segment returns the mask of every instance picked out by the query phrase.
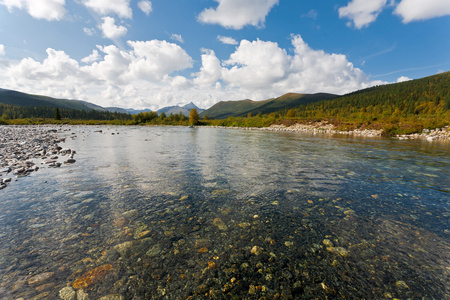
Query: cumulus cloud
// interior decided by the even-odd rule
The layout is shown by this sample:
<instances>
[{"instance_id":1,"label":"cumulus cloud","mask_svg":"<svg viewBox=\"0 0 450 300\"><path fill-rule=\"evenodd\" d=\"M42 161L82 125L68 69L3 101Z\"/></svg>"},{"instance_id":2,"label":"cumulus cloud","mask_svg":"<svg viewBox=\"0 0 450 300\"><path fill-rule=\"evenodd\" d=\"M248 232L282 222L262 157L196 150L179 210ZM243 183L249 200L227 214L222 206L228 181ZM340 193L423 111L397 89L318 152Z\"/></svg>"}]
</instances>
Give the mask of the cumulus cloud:
<instances>
[{"instance_id":1,"label":"cumulus cloud","mask_svg":"<svg viewBox=\"0 0 450 300\"><path fill-rule=\"evenodd\" d=\"M3 44L0 44L0 56L4 56L5 54L5 48Z\"/></svg>"},{"instance_id":2,"label":"cumulus cloud","mask_svg":"<svg viewBox=\"0 0 450 300\"><path fill-rule=\"evenodd\" d=\"M171 37L172 40L180 42L180 43L184 43L184 41L181 35L177 34L172 34Z\"/></svg>"},{"instance_id":3,"label":"cumulus cloud","mask_svg":"<svg viewBox=\"0 0 450 300\"><path fill-rule=\"evenodd\" d=\"M257 98L258 97L267 98L280 95L289 91L310 93L325 92L341 94L382 83L370 81L369 77L361 70L357 68L342 54L330 54L320 50L314 50L298 35L293 35L291 39L294 50L291 55L284 49L280 48L277 43L258 40L251 42L243 39L240 44L227 60L220 62L212 50L203 50L201 71L195 74L194 84L213 85L221 80L227 84L227 89L232 89L239 92L242 96Z\"/></svg>"},{"instance_id":4,"label":"cumulus cloud","mask_svg":"<svg viewBox=\"0 0 450 300\"><path fill-rule=\"evenodd\" d=\"M93 52L88 56L81 59L81 61L87 64L97 61L101 59L101 57L98 51L97 50L93 50Z\"/></svg>"},{"instance_id":5,"label":"cumulus cloud","mask_svg":"<svg viewBox=\"0 0 450 300\"><path fill-rule=\"evenodd\" d=\"M101 15L115 14L119 17L124 18L132 18L132 11L129 5L130 0L83 0L83 4L97 13ZM28 1L34 1L30 0Z\"/></svg>"},{"instance_id":6,"label":"cumulus cloud","mask_svg":"<svg viewBox=\"0 0 450 300\"><path fill-rule=\"evenodd\" d=\"M105 106L118 105L124 107L135 107L140 108L147 107L157 109L160 105L160 101L167 101L171 99L178 102L186 96L181 91L189 87L192 83L186 78L182 76L170 76L176 71L192 67L192 58L178 45L164 41L154 40L145 42L137 41L128 41L128 50L121 50L114 45L98 46L90 55L80 60L85 64L81 65L63 51L58 51L51 48L47 49L47 57L42 61L37 61L31 58L25 58L18 62L11 61L7 64L0 66L0 80L5 88L13 89L31 93L42 94L54 97L60 97L87 100ZM179 96L168 96L172 92L179 91ZM186 94L194 96L193 91Z\"/></svg>"},{"instance_id":7,"label":"cumulus cloud","mask_svg":"<svg viewBox=\"0 0 450 300\"><path fill-rule=\"evenodd\" d=\"M105 17L101 20L103 20L103 22L100 26L101 29L105 37L112 39L116 39L126 35L127 31L127 28L121 25L117 26L113 17Z\"/></svg>"},{"instance_id":8,"label":"cumulus cloud","mask_svg":"<svg viewBox=\"0 0 450 300\"><path fill-rule=\"evenodd\" d=\"M240 44L235 39L231 37L221 36L220 35L216 38L224 44L235 45Z\"/></svg>"},{"instance_id":9,"label":"cumulus cloud","mask_svg":"<svg viewBox=\"0 0 450 300\"><path fill-rule=\"evenodd\" d=\"M198 20L203 23L214 24L218 24L226 28L240 29L247 25L258 26L256 27L263 26L265 22L265 18L273 7L278 4L279 0L214 0L219 3L218 8L208 8L202 11L198 16Z\"/></svg>"},{"instance_id":10,"label":"cumulus cloud","mask_svg":"<svg viewBox=\"0 0 450 300\"><path fill-rule=\"evenodd\" d=\"M150 41L128 41L128 45L133 48L132 55L133 53L134 58L129 67L131 75L135 78L154 80L161 80L165 74L169 74L175 71L182 70L192 67L192 58L180 46L166 41L154 40Z\"/></svg>"},{"instance_id":11,"label":"cumulus cloud","mask_svg":"<svg viewBox=\"0 0 450 300\"><path fill-rule=\"evenodd\" d=\"M402 76L397 79L397 83L408 81L412 80L412 79L405 76Z\"/></svg>"},{"instance_id":12,"label":"cumulus cloud","mask_svg":"<svg viewBox=\"0 0 450 300\"><path fill-rule=\"evenodd\" d=\"M194 79L194 83L200 85L204 86L208 86L213 84L217 82L222 76L222 69L220 61L216 56L213 50L206 49L202 49L203 54L201 55L202 65L199 73L192 74L197 77Z\"/></svg>"},{"instance_id":13,"label":"cumulus cloud","mask_svg":"<svg viewBox=\"0 0 450 300\"><path fill-rule=\"evenodd\" d=\"M396 8L395 11L396 14L402 17L404 23L408 23L408 22L428 19L441 16L450 15L450 1L446 0L430 0L426 1L418 0L402 0Z\"/></svg>"},{"instance_id":14,"label":"cumulus cloud","mask_svg":"<svg viewBox=\"0 0 450 300\"><path fill-rule=\"evenodd\" d=\"M356 28L360 29L367 26L371 23L375 21L381 11L382 11L386 4L387 0L352 0L347 6L339 8L339 18L347 18L351 20ZM353 24L350 21L348 24L349 25Z\"/></svg>"},{"instance_id":15,"label":"cumulus cloud","mask_svg":"<svg viewBox=\"0 0 450 300\"><path fill-rule=\"evenodd\" d=\"M138 7L147 15L149 15L152 10L152 3L149 1L145 0L138 2Z\"/></svg>"},{"instance_id":16,"label":"cumulus cloud","mask_svg":"<svg viewBox=\"0 0 450 300\"><path fill-rule=\"evenodd\" d=\"M280 48L277 43L257 40L252 42L243 39L235 52L230 55L230 59L226 60L224 64L231 67L224 72L223 79L228 83L234 86L239 86L248 89L258 89L266 87L286 77L289 64L289 58L285 50Z\"/></svg>"},{"instance_id":17,"label":"cumulus cloud","mask_svg":"<svg viewBox=\"0 0 450 300\"><path fill-rule=\"evenodd\" d=\"M165 106L186 103L193 101L201 107L209 107L219 101L234 99L238 100L247 98L258 100L279 96L287 92L297 92L310 93L325 92L342 94L381 83L372 81L362 70L355 68L345 55L330 53L313 49L298 35L291 35L291 49L284 49L274 42L258 40L251 41L242 40L230 56L221 61L212 49L202 49L201 58L201 67L193 71L190 77L180 75L179 71L187 71L193 67L193 60L182 47L174 43L162 40L140 41L128 41L123 50L114 45L98 46L87 56L78 62L64 52L49 48L45 60L37 61L32 58L25 58L20 61L10 61L6 64L0 64L0 81L5 88L31 93L59 97L86 100L104 106L113 106L157 109Z\"/></svg>"},{"instance_id":18,"label":"cumulus cloud","mask_svg":"<svg viewBox=\"0 0 450 300\"><path fill-rule=\"evenodd\" d=\"M33 18L39 19L43 19L49 21L54 21L61 20L64 16L66 12L65 5L65 0L38 0L40 1L32 0L4 0L0 2L1 4L7 7L11 12L14 8L26 10Z\"/></svg>"}]
</instances>

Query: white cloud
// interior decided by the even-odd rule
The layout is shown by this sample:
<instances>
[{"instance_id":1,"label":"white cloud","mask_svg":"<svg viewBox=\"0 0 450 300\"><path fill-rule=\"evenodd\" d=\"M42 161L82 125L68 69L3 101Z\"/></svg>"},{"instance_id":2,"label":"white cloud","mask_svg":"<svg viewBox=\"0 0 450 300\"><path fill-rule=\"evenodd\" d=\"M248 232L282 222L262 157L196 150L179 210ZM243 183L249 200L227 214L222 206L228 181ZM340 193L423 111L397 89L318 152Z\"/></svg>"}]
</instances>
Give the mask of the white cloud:
<instances>
[{"instance_id":1,"label":"white cloud","mask_svg":"<svg viewBox=\"0 0 450 300\"><path fill-rule=\"evenodd\" d=\"M129 67L131 75L135 78L154 80L161 80L166 75L170 74L175 71L183 70L192 67L192 59L180 46L166 41L153 40L144 42L140 41L128 41L128 45L133 48L132 55L133 53L134 58Z\"/></svg>"},{"instance_id":2,"label":"white cloud","mask_svg":"<svg viewBox=\"0 0 450 300\"><path fill-rule=\"evenodd\" d=\"M401 0L401 1L395 10L395 13L402 17L404 23L408 23L412 21L424 20L441 16L450 15L450 0L429 0L425 1L421 0Z\"/></svg>"},{"instance_id":3,"label":"white cloud","mask_svg":"<svg viewBox=\"0 0 450 300\"><path fill-rule=\"evenodd\" d=\"M224 44L235 45L240 44L235 39L231 37L221 36L220 35L216 38Z\"/></svg>"},{"instance_id":4,"label":"white cloud","mask_svg":"<svg viewBox=\"0 0 450 300\"><path fill-rule=\"evenodd\" d=\"M152 3L149 1L145 0L138 2L138 7L147 15L149 15L152 10Z\"/></svg>"},{"instance_id":5,"label":"white cloud","mask_svg":"<svg viewBox=\"0 0 450 300\"><path fill-rule=\"evenodd\" d=\"M3 44L0 44L0 56L4 56L5 54L5 48Z\"/></svg>"},{"instance_id":6,"label":"white cloud","mask_svg":"<svg viewBox=\"0 0 450 300\"><path fill-rule=\"evenodd\" d=\"M95 30L94 28L90 28L84 27L83 30L88 36L93 36L95 34Z\"/></svg>"},{"instance_id":7,"label":"white cloud","mask_svg":"<svg viewBox=\"0 0 450 300\"><path fill-rule=\"evenodd\" d=\"M188 95L194 97L193 91L185 92L193 84L188 79L182 76L171 77L173 72L192 67L192 58L178 45L164 41L153 40L145 42L128 42L129 50L121 50L114 46L99 46L88 56L80 60L87 65L80 65L77 61L71 58L63 51L57 51L51 48L47 49L47 58L40 62L30 58L25 58L18 62L9 61L9 64L0 64L0 81L5 88L26 92L51 96L87 100L105 106L118 105L124 107L150 108L157 109L163 103L173 101L179 101ZM176 96L172 94L180 92Z\"/></svg>"},{"instance_id":8,"label":"white cloud","mask_svg":"<svg viewBox=\"0 0 450 300\"><path fill-rule=\"evenodd\" d=\"M227 66L232 66L224 71L223 78L226 82L234 86L239 86L248 89L259 89L264 88L286 77L289 66L289 57L284 49L280 48L277 43L257 40L252 42L243 39L235 52L230 55L230 59L223 63Z\"/></svg>"},{"instance_id":9,"label":"white cloud","mask_svg":"<svg viewBox=\"0 0 450 300\"><path fill-rule=\"evenodd\" d=\"M260 100L278 96L288 92L318 93L323 92L342 94L381 83L372 81L362 70L355 68L345 55L328 53L310 48L298 34L291 37L292 51L282 48L275 42L258 40L254 41L242 40L233 53L226 59L220 60L212 49L202 49L201 68L191 71L191 77L182 76L179 72L191 70L193 61L183 48L176 44L161 40L141 41L128 41L123 50L113 45L99 46L89 55L78 62L62 51L47 48L47 57L41 61L25 58L18 62L9 60L4 64L0 64L0 81L4 88L57 97L86 100L104 106L112 106L156 109L170 105L176 105L192 101L201 107L208 107L222 100L235 100L248 99Z\"/></svg>"},{"instance_id":10,"label":"white cloud","mask_svg":"<svg viewBox=\"0 0 450 300\"><path fill-rule=\"evenodd\" d=\"M402 76L397 79L397 83L402 82L408 81L412 80L412 79L405 76Z\"/></svg>"},{"instance_id":11,"label":"white cloud","mask_svg":"<svg viewBox=\"0 0 450 300\"><path fill-rule=\"evenodd\" d=\"M117 26L113 17L103 17L103 22L100 26L101 29L105 37L112 39L116 39L126 35L127 31L127 28L121 25Z\"/></svg>"},{"instance_id":12,"label":"white cloud","mask_svg":"<svg viewBox=\"0 0 450 300\"><path fill-rule=\"evenodd\" d=\"M222 68L220 64L220 60L216 56L213 50L206 49L202 49L203 54L201 55L202 63L201 67L200 72L193 74L196 78L194 79L194 83L200 85L204 86L208 86L213 84L217 82L222 76Z\"/></svg>"},{"instance_id":13,"label":"white cloud","mask_svg":"<svg viewBox=\"0 0 450 300\"><path fill-rule=\"evenodd\" d=\"M80 60L83 62L87 64L100 60L102 58L97 50L93 50L93 52L88 56Z\"/></svg>"},{"instance_id":14,"label":"white cloud","mask_svg":"<svg viewBox=\"0 0 450 300\"><path fill-rule=\"evenodd\" d=\"M212 50L203 50L201 71L195 75L194 83L201 85L213 85L220 80L227 84L226 89L241 95L241 98L265 99L283 94L290 91L295 92L313 93L324 92L342 94L381 83L383 82L372 82L368 76L361 70L354 67L352 63L348 61L345 55L337 54L328 54L321 50L315 50L310 48L299 35L292 35L292 43L295 53L289 54L275 43L257 40L252 42L243 39L235 52L231 54L229 59L221 63Z\"/></svg>"},{"instance_id":15,"label":"white cloud","mask_svg":"<svg viewBox=\"0 0 450 300\"><path fill-rule=\"evenodd\" d=\"M97 13L101 15L107 15L113 13L122 18L132 18L132 11L129 5L130 0L84 0L83 3L85 6L93 10Z\"/></svg>"},{"instance_id":16,"label":"white cloud","mask_svg":"<svg viewBox=\"0 0 450 300\"><path fill-rule=\"evenodd\" d=\"M171 39L177 41L181 43L184 43L184 41L181 35L177 34L172 34L171 37Z\"/></svg>"},{"instance_id":17,"label":"white cloud","mask_svg":"<svg viewBox=\"0 0 450 300\"><path fill-rule=\"evenodd\" d=\"M352 0L347 6L339 8L339 18L347 18L351 20L356 28L360 29L367 26L371 23L375 21L381 11L382 11L386 4L387 0ZM348 24L351 25L351 23Z\"/></svg>"},{"instance_id":18,"label":"white cloud","mask_svg":"<svg viewBox=\"0 0 450 300\"><path fill-rule=\"evenodd\" d=\"M27 11L33 18L39 19L43 19L49 21L54 21L61 20L64 16L66 12L65 5L65 0L8 0L3 0L0 4L6 6L10 11L15 8L19 9L23 9Z\"/></svg>"},{"instance_id":19,"label":"white cloud","mask_svg":"<svg viewBox=\"0 0 450 300\"><path fill-rule=\"evenodd\" d=\"M212 24L218 24L226 28L240 29L247 25L258 26L264 26L265 18L268 14L274 5L278 4L279 0L214 0L219 3L217 9L209 8L204 10L199 14L198 19L200 22Z\"/></svg>"}]
</instances>

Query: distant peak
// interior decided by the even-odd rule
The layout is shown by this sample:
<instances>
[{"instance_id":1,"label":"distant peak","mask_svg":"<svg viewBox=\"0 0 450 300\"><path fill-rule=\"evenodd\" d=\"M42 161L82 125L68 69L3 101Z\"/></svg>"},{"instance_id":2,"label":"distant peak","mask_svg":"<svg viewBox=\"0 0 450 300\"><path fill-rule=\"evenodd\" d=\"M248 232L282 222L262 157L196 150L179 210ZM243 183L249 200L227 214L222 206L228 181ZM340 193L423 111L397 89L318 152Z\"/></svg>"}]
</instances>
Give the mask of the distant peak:
<instances>
[{"instance_id":1,"label":"distant peak","mask_svg":"<svg viewBox=\"0 0 450 300\"><path fill-rule=\"evenodd\" d=\"M192 108L198 109L198 107L192 102L189 103L183 106L183 108L188 109L194 109Z\"/></svg>"}]
</instances>

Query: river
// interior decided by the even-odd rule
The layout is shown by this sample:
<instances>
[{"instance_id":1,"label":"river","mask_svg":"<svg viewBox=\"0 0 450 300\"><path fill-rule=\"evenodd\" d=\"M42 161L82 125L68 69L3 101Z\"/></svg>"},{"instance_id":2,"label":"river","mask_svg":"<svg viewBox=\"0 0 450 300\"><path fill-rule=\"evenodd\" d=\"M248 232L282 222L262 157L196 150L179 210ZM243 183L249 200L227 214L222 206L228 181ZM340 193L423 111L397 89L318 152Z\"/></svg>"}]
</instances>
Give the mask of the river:
<instances>
[{"instance_id":1,"label":"river","mask_svg":"<svg viewBox=\"0 0 450 300\"><path fill-rule=\"evenodd\" d=\"M52 169L43 167L37 172L10 183L0 194L0 299L314 299L444 299L450 297L450 143L421 140L405 141L383 138L370 138L207 128L165 127L103 127L73 126L58 134L67 139L62 147L76 150L76 163Z\"/></svg>"}]
</instances>

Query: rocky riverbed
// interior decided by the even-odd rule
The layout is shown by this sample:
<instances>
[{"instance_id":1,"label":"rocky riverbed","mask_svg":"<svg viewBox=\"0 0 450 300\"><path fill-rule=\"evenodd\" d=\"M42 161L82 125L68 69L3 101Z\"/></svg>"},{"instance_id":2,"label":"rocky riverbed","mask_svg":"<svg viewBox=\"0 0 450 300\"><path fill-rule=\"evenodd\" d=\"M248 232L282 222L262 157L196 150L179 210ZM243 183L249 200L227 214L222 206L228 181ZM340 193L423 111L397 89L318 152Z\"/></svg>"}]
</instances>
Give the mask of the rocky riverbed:
<instances>
[{"instance_id":1,"label":"rocky riverbed","mask_svg":"<svg viewBox=\"0 0 450 300\"><path fill-rule=\"evenodd\" d=\"M0 189L4 188L12 181L36 171L43 167L60 167L63 163L68 164L75 163L74 156L76 152L70 149L65 149L59 145L65 142L65 138L58 137L57 133L65 130L59 126L0 126Z\"/></svg>"}]
</instances>

